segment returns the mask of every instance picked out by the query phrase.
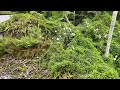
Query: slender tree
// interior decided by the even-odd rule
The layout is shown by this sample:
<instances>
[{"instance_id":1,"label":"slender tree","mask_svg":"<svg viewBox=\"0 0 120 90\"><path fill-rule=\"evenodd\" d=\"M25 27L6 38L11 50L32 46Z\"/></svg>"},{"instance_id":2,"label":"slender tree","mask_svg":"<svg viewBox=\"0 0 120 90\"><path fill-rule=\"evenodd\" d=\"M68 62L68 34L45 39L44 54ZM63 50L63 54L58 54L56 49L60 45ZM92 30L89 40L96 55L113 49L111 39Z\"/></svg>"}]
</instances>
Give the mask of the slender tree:
<instances>
[{"instance_id":1,"label":"slender tree","mask_svg":"<svg viewBox=\"0 0 120 90\"><path fill-rule=\"evenodd\" d=\"M107 46L106 48L105 57L108 57L109 55L109 51L112 38L112 36L114 29L115 24L117 15L118 13L118 11L113 11L113 13L111 23L108 37Z\"/></svg>"},{"instance_id":2,"label":"slender tree","mask_svg":"<svg viewBox=\"0 0 120 90\"><path fill-rule=\"evenodd\" d=\"M75 24L75 10L74 12L74 26Z\"/></svg>"},{"instance_id":3,"label":"slender tree","mask_svg":"<svg viewBox=\"0 0 120 90\"><path fill-rule=\"evenodd\" d=\"M67 16L66 15L65 13L65 18L68 24L71 25L71 24Z\"/></svg>"}]
</instances>

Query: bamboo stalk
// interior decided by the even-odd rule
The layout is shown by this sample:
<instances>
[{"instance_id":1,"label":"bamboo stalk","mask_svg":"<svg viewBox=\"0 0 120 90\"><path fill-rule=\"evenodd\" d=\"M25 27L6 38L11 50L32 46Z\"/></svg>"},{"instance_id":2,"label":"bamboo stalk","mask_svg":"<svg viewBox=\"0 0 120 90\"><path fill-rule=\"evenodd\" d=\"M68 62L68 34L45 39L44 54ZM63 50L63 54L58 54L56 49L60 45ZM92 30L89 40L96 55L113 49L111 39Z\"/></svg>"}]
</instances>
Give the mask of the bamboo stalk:
<instances>
[{"instance_id":1,"label":"bamboo stalk","mask_svg":"<svg viewBox=\"0 0 120 90\"><path fill-rule=\"evenodd\" d=\"M105 55L105 57L108 57L109 55L109 51L112 38L112 36L114 29L115 24L118 11L113 11L112 19L109 32L107 44Z\"/></svg>"},{"instance_id":2,"label":"bamboo stalk","mask_svg":"<svg viewBox=\"0 0 120 90\"><path fill-rule=\"evenodd\" d=\"M75 10L74 12L74 26L75 24Z\"/></svg>"}]
</instances>

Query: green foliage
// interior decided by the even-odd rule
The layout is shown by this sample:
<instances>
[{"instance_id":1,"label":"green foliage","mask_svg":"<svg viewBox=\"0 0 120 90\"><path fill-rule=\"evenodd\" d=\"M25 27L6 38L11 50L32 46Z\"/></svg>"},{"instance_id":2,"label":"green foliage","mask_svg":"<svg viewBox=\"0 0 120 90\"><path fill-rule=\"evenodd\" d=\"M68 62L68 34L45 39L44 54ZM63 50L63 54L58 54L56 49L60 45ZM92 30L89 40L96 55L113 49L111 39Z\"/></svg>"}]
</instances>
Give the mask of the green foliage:
<instances>
[{"instance_id":1,"label":"green foliage","mask_svg":"<svg viewBox=\"0 0 120 90\"><path fill-rule=\"evenodd\" d=\"M106 63L110 66L114 68L115 67L115 63L113 59L113 55L109 54L109 57L105 57L103 54L102 58L104 61Z\"/></svg>"},{"instance_id":2,"label":"green foliage","mask_svg":"<svg viewBox=\"0 0 120 90\"><path fill-rule=\"evenodd\" d=\"M68 75L68 73L73 76L70 78L94 78L103 79L110 78L108 79L114 78L118 78L118 74L116 70L112 68L113 67L103 61L101 56L100 55L100 54L94 46L92 40L84 37L83 38L82 34L76 33L76 35L73 39L69 44L65 51L64 47L62 43L58 42L55 43L51 45L48 51L44 57L40 60L48 60L48 69L49 69L51 73L51 77L56 78L64 78L64 75ZM74 74L75 72L75 76Z\"/></svg>"},{"instance_id":3,"label":"green foliage","mask_svg":"<svg viewBox=\"0 0 120 90\"><path fill-rule=\"evenodd\" d=\"M76 71L80 71L80 66L76 64L71 62L72 61L66 60L61 61L63 62L55 62L57 63L50 61L49 64L50 67L47 67L52 71L51 74L52 72L54 77L52 78L56 77L56 73L57 75L60 74L59 78L60 77L62 77L62 75L68 73L72 74Z\"/></svg>"},{"instance_id":4,"label":"green foliage","mask_svg":"<svg viewBox=\"0 0 120 90\"><path fill-rule=\"evenodd\" d=\"M7 54L17 54L21 51L19 50L26 49L26 53L27 51L27 49L32 48L33 48L33 51L35 47L37 50L38 48L38 53L40 53L39 49L41 48L45 48L45 47L48 43L48 46L50 42L48 41L47 40L45 44L43 40L42 42L42 39L38 38L35 38L27 36L25 37L20 38L22 39L18 39L14 38L16 39L10 37L6 37L0 40L1 44L0 42L0 55L2 55L6 53ZM34 53L36 51L32 52Z\"/></svg>"},{"instance_id":5,"label":"green foliage","mask_svg":"<svg viewBox=\"0 0 120 90\"><path fill-rule=\"evenodd\" d=\"M0 11L0 15L8 15L13 13L10 11Z\"/></svg>"},{"instance_id":6,"label":"green foliage","mask_svg":"<svg viewBox=\"0 0 120 90\"><path fill-rule=\"evenodd\" d=\"M0 37L0 43L1 41L0 46L1 46L0 49L0 55L2 55L6 53L7 54L15 54L20 56L22 54L20 53L26 54L26 56L28 51L28 55L34 51L33 54L36 53L34 52L41 53L41 50L44 48L48 47L47 46L50 42L50 41L44 34L42 30L43 30L43 28L45 20L44 16L42 16L42 15L35 12L30 12L30 14L28 13L17 14L12 16L10 20L7 21L2 23L0 26L0 31L4 33L4 37ZM30 56L35 56L31 54ZM33 50L30 49L33 48ZM26 51L26 53L22 53L25 52ZM43 26L39 26L42 25L43 25ZM22 50L25 49L27 50ZM35 49L36 47L36 51ZM41 47L42 49L40 49Z\"/></svg>"},{"instance_id":7,"label":"green foliage","mask_svg":"<svg viewBox=\"0 0 120 90\"><path fill-rule=\"evenodd\" d=\"M110 51L110 55L108 58L104 57L105 47L106 49L107 37L111 20L111 16L110 13L106 12L87 12L80 11L75 13L77 18L77 15L82 17L81 22L78 26L74 26L73 24L69 26L67 22L64 19L66 14L72 23L73 19L73 12L69 11L40 11L40 13L38 13L34 11L29 11L31 12L23 12L13 15L10 20L7 20L7 21L0 24L0 32L4 34L4 37L0 36L0 58L7 56L13 56L18 59L21 58L26 60L31 59L35 61L34 63L36 63L41 70L48 70L47 75L45 76L56 79L59 78L66 78L70 79L74 78L91 79L115 79L119 78L120 70L119 71L120 64L120 60L119 56L120 52L119 47L120 49L119 43L120 45L119 38L119 30L120 26L118 22L117 23L115 27L115 31L111 45ZM24 65L19 67L19 70L25 73L27 71L27 67L28 66ZM30 76L31 78L39 76L40 72L36 69L36 73L33 74L35 75ZM115 62L114 58L117 54L118 56Z\"/></svg>"},{"instance_id":8,"label":"green foliage","mask_svg":"<svg viewBox=\"0 0 120 90\"><path fill-rule=\"evenodd\" d=\"M94 43L94 45L98 50L101 54L102 56L105 52L106 47L107 43L107 38L108 40L107 36L108 38L109 29L111 21L111 17L109 13L105 12L97 14L96 13L95 17L92 18L92 20L87 18L88 19L84 19L82 24L80 25L81 31L81 32L84 36L92 39Z\"/></svg>"},{"instance_id":9,"label":"green foliage","mask_svg":"<svg viewBox=\"0 0 120 90\"><path fill-rule=\"evenodd\" d=\"M43 30L44 24L45 26L45 21L46 21L43 15L42 14L38 14L35 12L31 12L31 14L27 13L21 14L16 14L11 17L11 19L7 20L8 21L2 23L0 26L0 32L3 32L4 34L4 36L10 36L19 38L23 36L30 35L31 33L34 34L32 33L37 33L41 32L41 30L38 30L39 28ZM36 30L39 31L39 32L36 32Z\"/></svg>"}]
</instances>

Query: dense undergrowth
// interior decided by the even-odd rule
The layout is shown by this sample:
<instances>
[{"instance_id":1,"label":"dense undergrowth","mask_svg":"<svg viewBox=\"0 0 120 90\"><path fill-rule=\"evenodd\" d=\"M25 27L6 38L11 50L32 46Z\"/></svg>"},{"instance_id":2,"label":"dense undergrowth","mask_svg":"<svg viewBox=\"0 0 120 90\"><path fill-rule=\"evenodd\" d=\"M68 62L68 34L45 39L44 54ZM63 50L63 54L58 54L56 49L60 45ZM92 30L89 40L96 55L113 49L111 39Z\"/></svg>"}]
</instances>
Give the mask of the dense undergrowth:
<instances>
[{"instance_id":1,"label":"dense undergrowth","mask_svg":"<svg viewBox=\"0 0 120 90\"><path fill-rule=\"evenodd\" d=\"M64 78L73 79L79 78L77 79L115 79L119 78L119 70L120 72L119 65L119 60L120 58L118 57L116 61L114 61L115 54L116 56L117 54L119 57L120 52L119 29L120 25L118 21L116 22L115 31L114 33L110 51L110 55L109 58L105 58L104 55L107 41L107 37L111 20L111 16L108 12L100 13L95 14L88 18L85 17L77 26L72 25L68 26L70 25L64 20L64 14L68 15L68 19L69 18L71 23L73 23L72 19L70 19L73 15L72 13L58 12L52 12L50 16L46 17L50 12L45 11L47 12L38 13L33 11L31 12L23 13L19 13L12 16L10 20L7 20L7 21L0 24L0 32L3 36L0 36L0 71L1 75L8 74L9 74L14 78L47 78L60 79Z\"/></svg>"}]
</instances>

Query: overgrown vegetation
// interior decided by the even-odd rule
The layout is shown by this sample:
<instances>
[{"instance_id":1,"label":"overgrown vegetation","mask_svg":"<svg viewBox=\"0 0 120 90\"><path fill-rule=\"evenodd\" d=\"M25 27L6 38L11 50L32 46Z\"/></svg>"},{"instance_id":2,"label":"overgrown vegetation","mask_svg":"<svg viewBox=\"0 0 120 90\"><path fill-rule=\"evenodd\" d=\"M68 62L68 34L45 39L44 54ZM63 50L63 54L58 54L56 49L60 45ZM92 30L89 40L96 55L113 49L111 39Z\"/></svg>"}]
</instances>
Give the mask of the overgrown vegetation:
<instances>
[{"instance_id":1,"label":"overgrown vegetation","mask_svg":"<svg viewBox=\"0 0 120 90\"><path fill-rule=\"evenodd\" d=\"M120 49L119 32L120 25L118 21L116 23L112 42L110 50L110 55L108 58L104 57L105 50L106 46L110 23L111 21L111 13L103 11L95 12L91 12L77 11L76 13L75 24L74 21L74 15L73 11L37 11L39 12L32 11L27 12L18 12L15 14L8 20L0 24L0 32L3 36L0 36L0 75L7 75L5 74L11 75L12 78L41 78L64 79L115 79L119 79L120 69ZM71 24L70 26L65 19L66 14ZM118 56L116 60L113 59L117 55Z\"/></svg>"}]
</instances>

